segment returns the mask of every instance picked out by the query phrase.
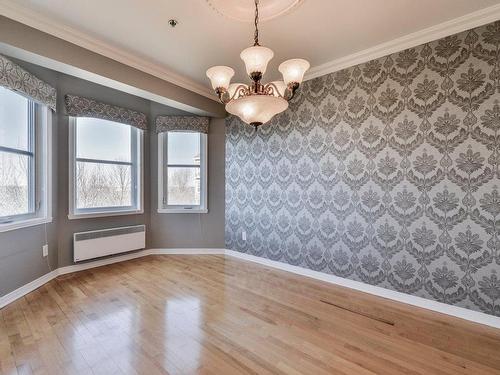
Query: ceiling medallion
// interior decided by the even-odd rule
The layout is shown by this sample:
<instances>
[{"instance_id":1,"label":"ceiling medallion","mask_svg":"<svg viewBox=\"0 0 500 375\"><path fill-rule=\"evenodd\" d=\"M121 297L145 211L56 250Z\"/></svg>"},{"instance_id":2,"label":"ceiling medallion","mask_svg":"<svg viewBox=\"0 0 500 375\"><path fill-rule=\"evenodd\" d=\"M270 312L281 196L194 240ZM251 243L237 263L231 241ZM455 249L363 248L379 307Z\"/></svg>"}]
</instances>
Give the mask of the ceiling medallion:
<instances>
[{"instance_id":1,"label":"ceiling medallion","mask_svg":"<svg viewBox=\"0 0 500 375\"><path fill-rule=\"evenodd\" d=\"M254 5L248 0L206 0L207 4L215 11L226 18L242 22L248 22L253 21L254 15ZM283 15L302 4L304 0L261 0L259 5L260 9L260 21L263 22L270 20Z\"/></svg>"},{"instance_id":2,"label":"ceiling medallion","mask_svg":"<svg viewBox=\"0 0 500 375\"><path fill-rule=\"evenodd\" d=\"M252 81L251 84L237 83L230 84L231 79L234 75L234 70L227 66L215 66L207 70L206 75L210 79L213 88L229 113L237 116L246 123L256 128L272 119L275 115L284 111L288 108L288 101L292 99L310 65L308 61L301 59L291 59L280 64L278 70L282 73L283 81L276 81L265 84L261 83L262 78L266 71L267 65L274 55L272 50L259 44L259 33L258 29L259 15L259 0L255 0L255 23L254 45L242 51L240 57L244 61L247 73Z\"/></svg>"}]
</instances>

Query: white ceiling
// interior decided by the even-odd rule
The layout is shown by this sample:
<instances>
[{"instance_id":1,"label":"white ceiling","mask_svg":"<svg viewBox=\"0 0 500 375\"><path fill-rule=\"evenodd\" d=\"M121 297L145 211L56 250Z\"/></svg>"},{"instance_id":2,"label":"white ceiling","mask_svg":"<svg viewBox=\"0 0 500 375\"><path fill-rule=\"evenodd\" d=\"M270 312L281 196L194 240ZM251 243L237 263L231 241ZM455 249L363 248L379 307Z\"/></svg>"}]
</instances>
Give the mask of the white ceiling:
<instances>
[{"instance_id":1,"label":"white ceiling","mask_svg":"<svg viewBox=\"0 0 500 375\"><path fill-rule=\"evenodd\" d=\"M209 82L205 75L206 69L214 65L230 65L237 71L235 80L245 80L244 67L239 55L241 50L251 45L253 41L253 24L236 21L217 12L204 0L0 0L0 13L89 48L108 50L137 66L146 66L153 74L169 76L173 82L198 91L209 88ZM278 17L262 23L260 30L260 43L274 50L275 56L268 69L266 80L278 78L277 65L287 59L297 57L308 59L314 68L395 39L492 6L500 6L500 0L304 0L298 6ZM169 18L175 18L180 23L174 30L168 24Z\"/></svg>"}]
</instances>

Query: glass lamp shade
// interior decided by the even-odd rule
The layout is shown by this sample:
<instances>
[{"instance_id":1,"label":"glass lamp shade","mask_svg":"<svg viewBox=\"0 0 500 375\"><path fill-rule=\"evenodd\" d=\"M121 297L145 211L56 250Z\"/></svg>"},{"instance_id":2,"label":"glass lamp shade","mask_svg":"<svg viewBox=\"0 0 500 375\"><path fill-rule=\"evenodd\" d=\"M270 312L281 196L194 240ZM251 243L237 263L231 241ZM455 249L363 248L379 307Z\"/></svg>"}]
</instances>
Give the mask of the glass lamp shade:
<instances>
[{"instance_id":1,"label":"glass lamp shade","mask_svg":"<svg viewBox=\"0 0 500 375\"><path fill-rule=\"evenodd\" d=\"M234 94L235 94L237 89L242 86L246 87L248 86L242 83L233 83L229 85L228 89L229 97L232 98Z\"/></svg>"},{"instance_id":2,"label":"glass lamp shade","mask_svg":"<svg viewBox=\"0 0 500 375\"><path fill-rule=\"evenodd\" d=\"M282 98L264 95L252 95L250 96L246 96L233 100L226 105L227 112L237 116L246 123L252 125L260 125L269 121L277 114L284 111L288 108L288 102Z\"/></svg>"},{"instance_id":3,"label":"glass lamp shade","mask_svg":"<svg viewBox=\"0 0 500 375\"><path fill-rule=\"evenodd\" d=\"M273 95L279 97L280 94L283 97L285 93L285 91L287 87L284 81L274 81L270 83L273 84L276 88L278 91L279 95L277 93L273 92Z\"/></svg>"},{"instance_id":4,"label":"glass lamp shade","mask_svg":"<svg viewBox=\"0 0 500 375\"><path fill-rule=\"evenodd\" d=\"M221 88L228 89L230 82L231 78L233 77L235 73L233 69L229 67L225 66L214 66L207 70L206 75L210 79L213 89Z\"/></svg>"},{"instance_id":5,"label":"glass lamp shade","mask_svg":"<svg viewBox=\"0 0 500 375\"><path fill-rule=\"evenodd\" d=\"M305 73L309 68L310 66L309 62L303 59L292 59L284 62L280 64L278 70L282 73L285 84L287 85L290 83L298 83L298 84L302 83L303 78Z\"/></svg>"},{"instance_id":6,"label":"glass lamp shade","mask_svg":"<svg viewBox=\"0 0 500 375\"><path fill-rule=\"evenodd\" d=\"M269 61L273 58L274 54L272 50L266 47L258 46L254 46L247 48L241 52L240 57L244 61L246 69L247 74L250 75L253 73L259 72L263 75L265 74Z\"/></svg>"}]
</instances>

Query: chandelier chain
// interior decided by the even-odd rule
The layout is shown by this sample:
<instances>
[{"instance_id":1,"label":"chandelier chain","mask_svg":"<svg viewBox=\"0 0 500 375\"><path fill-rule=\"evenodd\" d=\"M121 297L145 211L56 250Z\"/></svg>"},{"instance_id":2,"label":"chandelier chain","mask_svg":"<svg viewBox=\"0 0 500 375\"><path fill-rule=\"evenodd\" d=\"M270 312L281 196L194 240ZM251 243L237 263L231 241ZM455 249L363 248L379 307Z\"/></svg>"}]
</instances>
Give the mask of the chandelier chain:
<instances>
[{"instance_id":1,"label":"chandelier chain","mask_svg":"<svg viewBox=\"0 0 500 375\"><path fill-rule=\"evenodd\" d=\"M255 17L254 21L255 25L254 42L254 46L259 46L259 32L258 28L259 16L259 12L258 8L259 0L255 0Z\"/></svg>"}]
</instances>

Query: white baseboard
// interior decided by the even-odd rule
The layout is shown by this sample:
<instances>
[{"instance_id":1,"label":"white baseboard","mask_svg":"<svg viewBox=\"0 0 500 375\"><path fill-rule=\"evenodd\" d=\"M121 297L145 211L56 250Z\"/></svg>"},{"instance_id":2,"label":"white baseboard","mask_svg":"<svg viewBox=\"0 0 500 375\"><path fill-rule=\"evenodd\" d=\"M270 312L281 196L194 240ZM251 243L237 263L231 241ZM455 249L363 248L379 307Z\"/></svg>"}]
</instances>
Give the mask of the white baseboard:
<instances>
[{"instance_id":1,"label":"white baseboard","mask_svg":"<svg viewBox=\"0 0 500 375\"><path fill-rule=\"evenodd\" d=\"M376 286L308 269L247 254L231 250L226 250L225 254L230 256L264 265L330 283L400 302L459 318L500 329L500 318L495 316L460 307L454 306L420 297L407 294Z\"/></svg>"},{"instance_id":2,"label":"white baseboard","mask_svg":"<svg viewBox=\"0 0 500 375\"><path fill-rule=\"evenodd\" d=\"M201 249L189 248L175 248L171 249L146 249L121 255L71 265L58 268L5 295L0 297L0 309L40 287L59 276L98 267L134 259L150 255L166 255L181 254L190 255L213 254L224 254L225 249L200 248Z\"/></svg>"},{"instance_id":3,"label":"white baseboard","mask_svg":"<svg viewBox=\"0 0 500 375\"><path fill-rule=\"evenodd\" d=\"M50 272L40 277L5 295L0 298L0 309L31 292L37 289L53 279L58 276L57 268L56 270Z\"/></svg>"},{"instance_id":4,"label":"white baseboard","mask_svg":"<svg viewBox=\"0 0 500 375\"><path fill-rule=\"evenodd\" d=\"M88 269L125 261L151 255L190 255L223 254L244 260L249 261L304 276L378 296L444 314L500 329L500 318L495 316L411 295L328 274L267 259L227 249L211 248L176 248L164 249L158 248L156 249L147 249L127 254L58 268L15 290L0 298L0 309L40 287L58 276Z\"/></svg>"},{"instance_id":5,"label":"white baseboard","mask_svg":"<svg viewBox=\"0 0 500 375\"><path fill-rule=\"evenodd\" d=\"M99 267L115 263L126 261L150 255L195 255L218 254L224 254L226 249L206 248L163 248L165 249L158 248L156 249L146 249L112 257L81 263L63 267L57 269L57 276L81 271L88 269Z\"/></svg>"},{"instance_id":6,"label":"white baseboard","mask_svg":"<svg viewBox=\"0 0 500 375\"><path fill-rule=\"evenodd\" d=\"M203 248L199 249L195 248L179 248L175 249L149 249L150 254L159 255L208 255L212 254L219 255L225 254L225 249L215 248Z\"/></svg>"},{"instance_id":7,"label":"white baseboard","mask_svg":"<svg viewBox=\"0 0 500 375\"><path fill-rule=\"evenodd\" d=\"M141 250L129 253L123 255L113 256L107 258L90 261L86 262L78 263L68 266L61 267L57 269L57 276L77 272L82 271L87 269L99 267L111 264L125 261L142 257L146 256L151 254L149 250Z\"/></svg>"}]
</instances>

